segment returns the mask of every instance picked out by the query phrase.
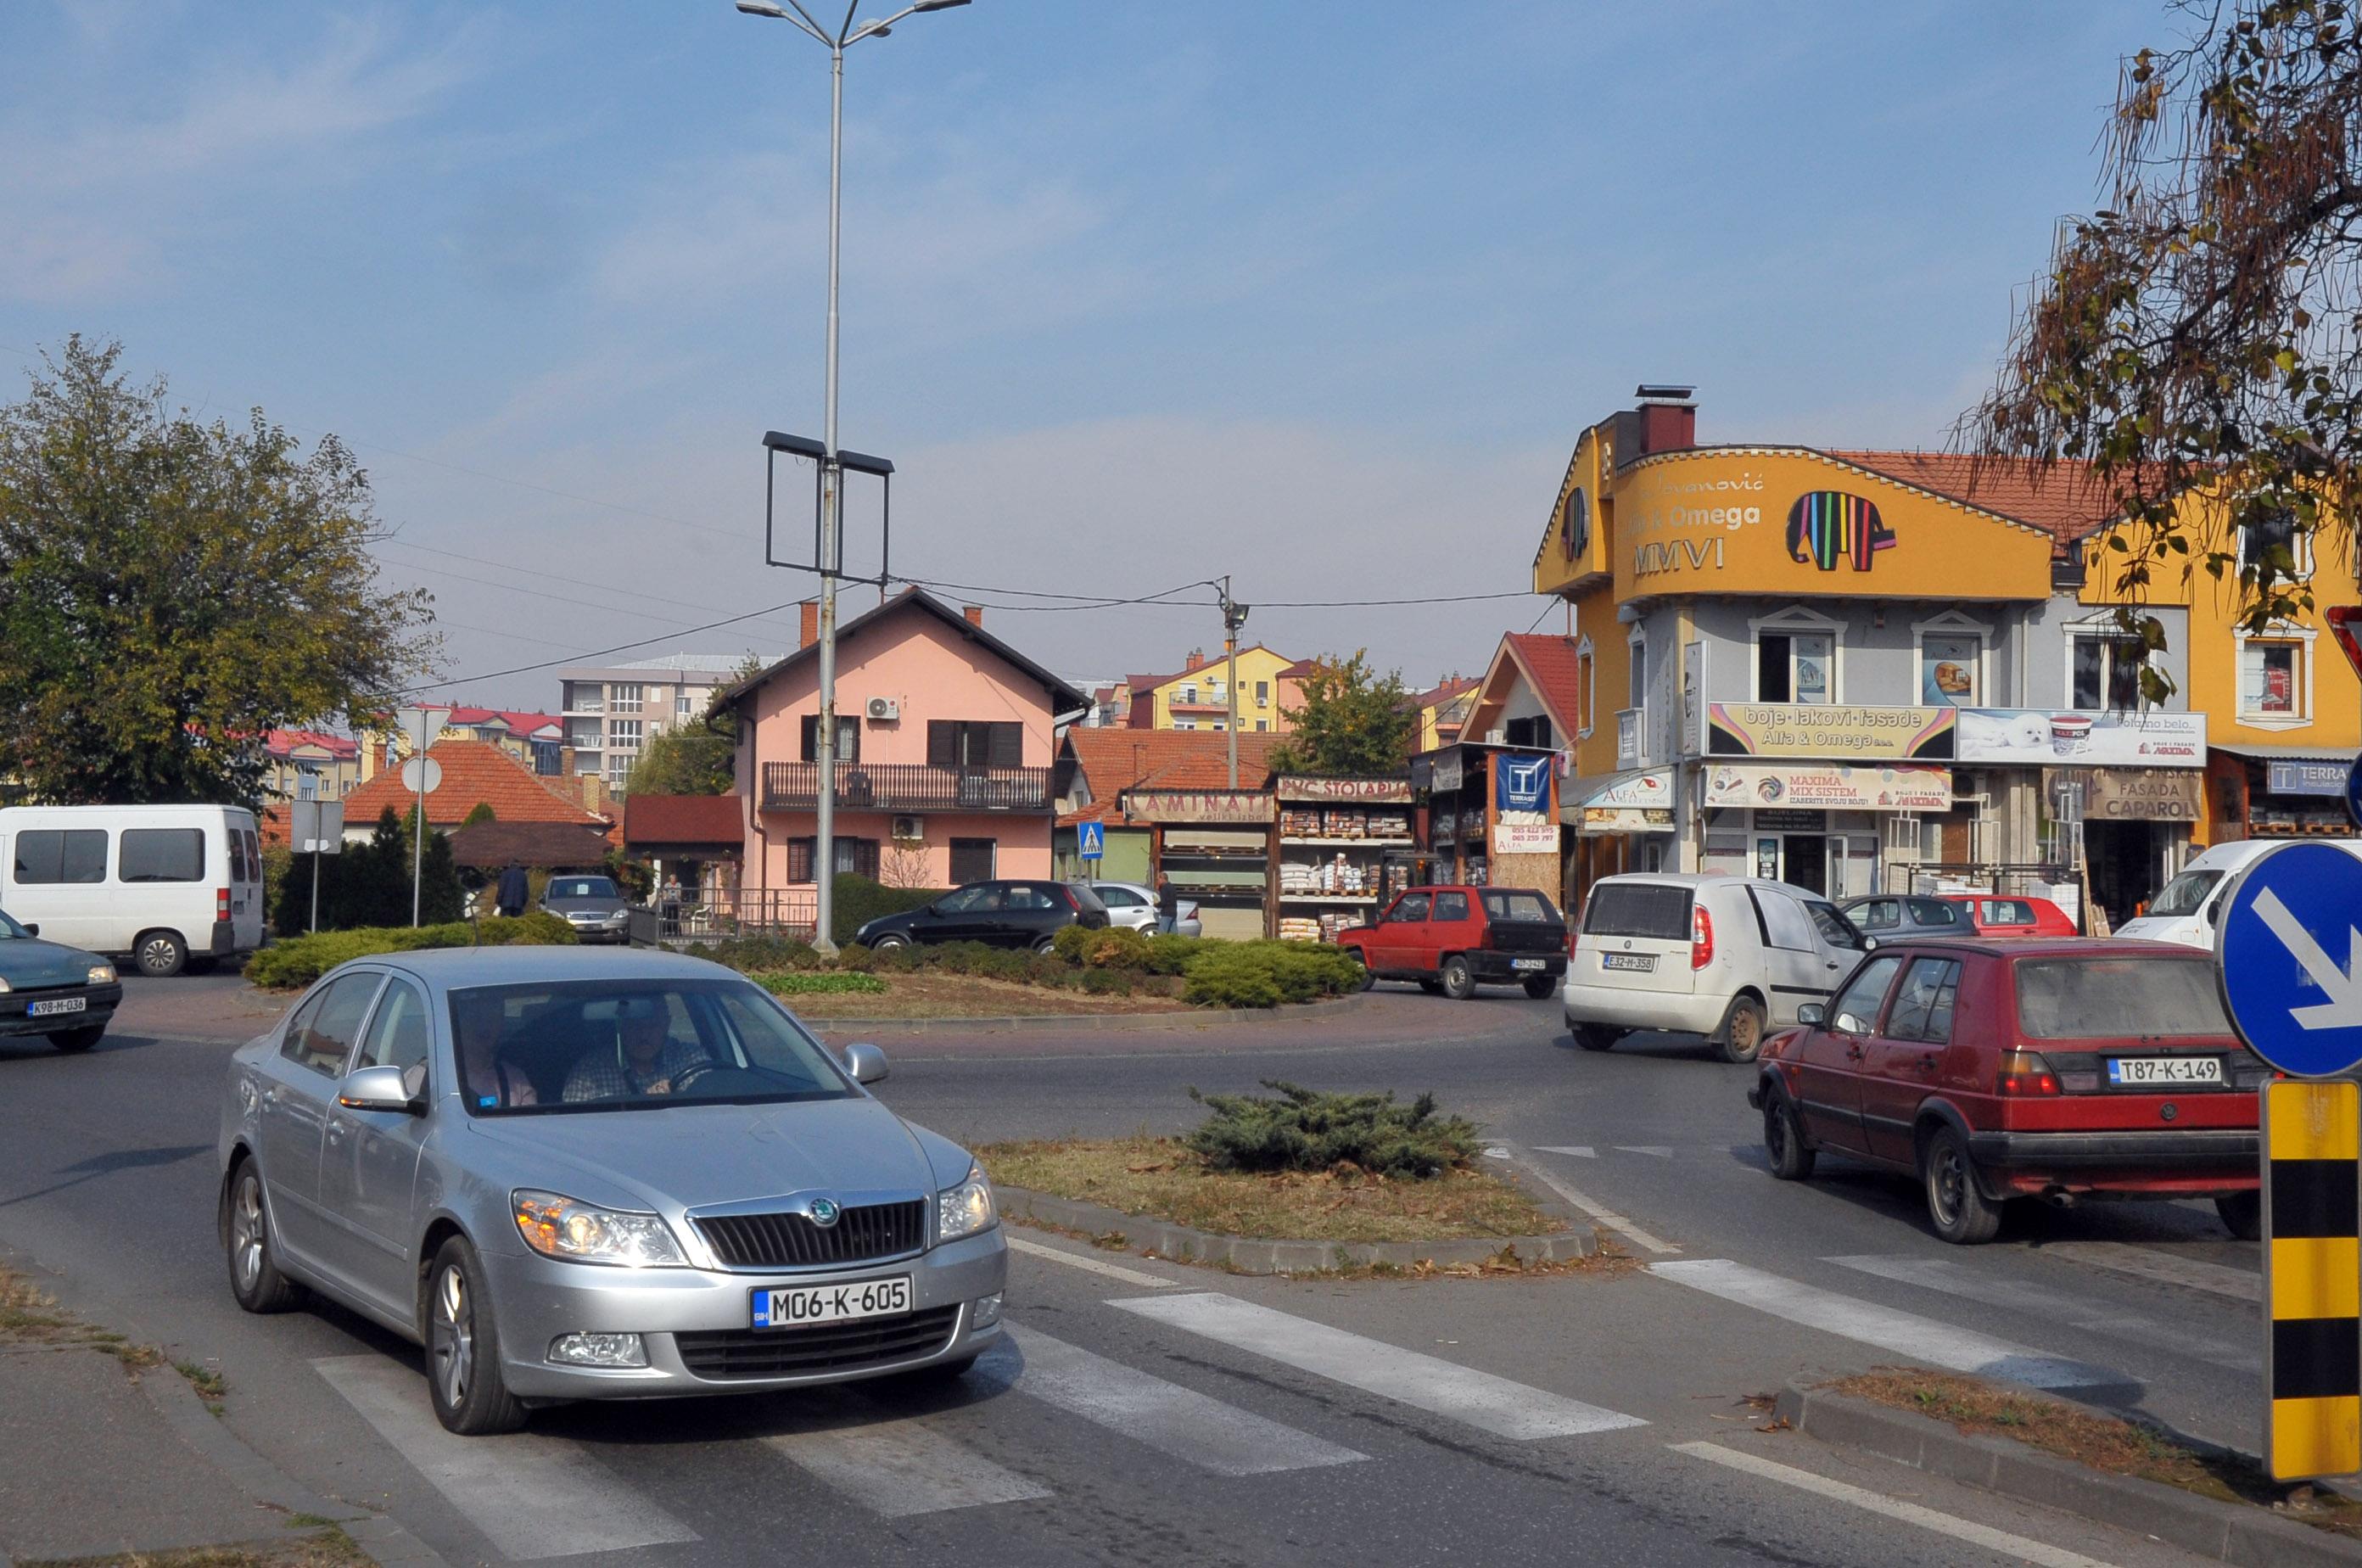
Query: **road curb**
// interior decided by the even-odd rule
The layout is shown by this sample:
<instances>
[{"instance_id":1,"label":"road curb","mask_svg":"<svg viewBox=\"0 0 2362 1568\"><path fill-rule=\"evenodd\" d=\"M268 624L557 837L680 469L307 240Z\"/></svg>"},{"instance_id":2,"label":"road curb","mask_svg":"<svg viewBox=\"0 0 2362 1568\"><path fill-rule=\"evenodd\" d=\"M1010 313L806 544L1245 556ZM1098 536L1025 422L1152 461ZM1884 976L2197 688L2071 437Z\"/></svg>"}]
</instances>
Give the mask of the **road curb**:
<instances>
[{"instance_id":1,"label":"road curb","mask_svg":"<svg viewBox=\"0 0 2362 1568\"><path fill-rule=\"evenodd\" d=\"M174 1434L248 1496L286 1513L332 1520L382 1568L447 1568L441 1555L388 1517L321 1496L298 1482L230 1430L209 1408L186 1379L168 1367L147 1370L137 1383Z\"/></svg>"},{"instance_id":2,"label":"road curb","mask_svg":"<svg viewBox=\"0 0 2362 1568\"><path fill-rule=\"evenodd\" d=\"M1350 1015L1363 1008L1359 995L1319 1003L1284 1005L1271 1010L1196 1009L1169 1012L1095 1014L1064 1013L917 1019L848 1016L804 1019L807 1027L827 1033L855 1028L909 1033L987 1032L1001 1030L1095 1030L1135 1032L1209 1029L1239 1025L1264 1027L1301 1021L1309 1017L1328 1018ZM782 999L791 1009L794 998Z\"/></svg>"},{"instance_id":3,"label":"road curb","mask_svg":"<svg viewBox=\"0 0 2362 1568\"><path fill-rule=\"evenodd\" d=\"M2257 1568L2347 1568L2362 1560L2362 1542L2353 1542L2249 1506L2220 1502L2158 1483L2097 1471L2004 1438L1965 1433L1941 1420L1800 1384L1791 1384L1776 1397L1775 1416L1808 1437L1835 1445L1859 1449L1958 1482L2160 1540L2214 1561Z\"/></svg>"},{"instance_id":4,"label":"road curb","mask_svg":"<svg viewBox=\"0 0 2362 1568\"><path fill-rule=\"evenodd\" d=\"M1232 1237L1122 1212L1102 1205L1049 1196L996 1184L995 1196L1004 1217L1099 1235L1121 1232L1130 1250L1150 1252L1175 1261L1224 1266L1245 1275L1269 1275L1382 1265L1409 1267L1423 1263L1442 1265L1482 1263L1511 1246L1526 1261L1565 1261L1597 1254L1596 1233L1580 1223L1552 1235L1375 1243Z\"/></svg>"}]
</instances>

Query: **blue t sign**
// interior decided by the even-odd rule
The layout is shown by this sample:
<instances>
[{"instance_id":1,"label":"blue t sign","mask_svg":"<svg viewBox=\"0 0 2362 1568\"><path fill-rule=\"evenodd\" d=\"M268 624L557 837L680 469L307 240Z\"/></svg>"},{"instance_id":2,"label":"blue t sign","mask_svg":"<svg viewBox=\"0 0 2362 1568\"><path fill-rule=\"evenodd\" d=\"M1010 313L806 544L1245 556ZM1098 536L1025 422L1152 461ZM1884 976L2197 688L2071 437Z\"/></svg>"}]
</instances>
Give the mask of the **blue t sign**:
<instances>
[{"instance_id":1,"label":"blue t sign","mask_svg":"<svg viewBox=\"0 0 2362 1568\"><path fill-rule=\"evenodd\" d=\"M2217 970L2223 1001L2238 1033L2269 1066L2298 1077L2326 1077L2362 1065L2362 859L2336 845L2294 843L2271 851L2255 862L2235 889L2217 933Z\"/></svg>"},{"instance_id":2,"label":"blue t sign","mask_svg":"<svg viewBox=\"0 0 2362 1568\"><path fill-rule=\"evenodd\" d=\"M1094 822L1086 822L1078 824L1078 857L1087 860L1098 860L1104 857L1104 824Z\"/></svg>"},{"instance_id":3,"label":"blue t sign","mask_svg":"<svg viewBox=\"0 0 2362 1568\"><path fill-rule=\"evenodd\" d=\"M2349 767L2345 787L2345 799L2350 817L2358 827L2362 827L2362 756L2357 756L2356 762Z\"/></svg>"}]
</instances>

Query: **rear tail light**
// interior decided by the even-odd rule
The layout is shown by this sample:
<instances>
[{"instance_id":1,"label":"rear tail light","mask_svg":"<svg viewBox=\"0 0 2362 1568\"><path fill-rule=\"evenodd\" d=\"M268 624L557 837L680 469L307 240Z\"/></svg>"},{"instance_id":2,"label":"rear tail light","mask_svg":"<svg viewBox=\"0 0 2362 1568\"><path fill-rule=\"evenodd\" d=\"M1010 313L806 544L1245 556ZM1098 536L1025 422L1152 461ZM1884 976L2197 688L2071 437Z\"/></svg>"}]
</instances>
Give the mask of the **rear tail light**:
<instances>
[{"instance_id":1,"label":"rear tail light","mask_svg":"<svg viewBox=\"0 0 2362 1568\"><path fill-rule=\"evenodd\" d=\"M231 897L230 889L226 888L216 889L216 903L215 921L225 922L230 919L231 911L230 900Z\"/></svg>"},{"instance_id":2,"label":"rear tail light","mask_svg":"<svg viewBox=\"0 0 2362 1568\"><path fill-rule=\"evenodd\" d=\"M1693 910L1691 955L1690 960L1693 970L1704 968L1712 962L1715 952L1713 923L1706 909L1701 905L1695 905Z\"/></svg>"},{"instance_id":3,"label":"rear tail light","mask_svg":"<svg viewBox=\"0 0 2362 1568\"><path fill-rule=\"evenodd\" d=\"M1571 962L1575 957L1580 934L1574 927L1569 927L1566 933L1565 945L1567 956Z\"/></svg>"},{"instance_id":4,"label":"rear tail light","mask_svg":"<svg viewBox=\"0 0 2362 1568\"><path fill-rule=\"evenodd\" d=\"M2003 1052L1999 1060L1997 1092L2003 1097L2035 1097L2058 1096L2061 1091L2058 1080L2045 1059L2037 1054L2020 1051Z\"/></svg>"},{"instance_id":5,"label":"rear tail light","mask_svg":"<svg viewBox=\"0 0 2362 1568\"><path fill-rule=\"evenodd\" d=\"M1061 885L1060 891L1070 910L1079 911L1081 907L1071 887Z\"/></svg>"}]
</instances>

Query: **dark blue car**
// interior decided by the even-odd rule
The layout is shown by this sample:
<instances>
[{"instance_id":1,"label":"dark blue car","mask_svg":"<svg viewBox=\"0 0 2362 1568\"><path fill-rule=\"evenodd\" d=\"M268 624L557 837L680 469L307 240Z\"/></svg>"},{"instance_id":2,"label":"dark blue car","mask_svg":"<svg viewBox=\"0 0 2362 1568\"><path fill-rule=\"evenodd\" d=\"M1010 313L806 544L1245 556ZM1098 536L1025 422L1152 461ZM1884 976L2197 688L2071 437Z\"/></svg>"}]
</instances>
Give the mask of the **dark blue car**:
<instances>
[{"instance_id":1,"label":"dark blue car","mask_svg":"<svg viewBox=\"0 0 2362 1568\"><path fill-rule=\"evenodd\" d=\"M43 1035L59 1051L75 1053L90 1050L103 1036L123 993L114 965L97 955L38 938L38 926L28 927L0 911L0 1036Z\"/></svg>"}]
</instances>

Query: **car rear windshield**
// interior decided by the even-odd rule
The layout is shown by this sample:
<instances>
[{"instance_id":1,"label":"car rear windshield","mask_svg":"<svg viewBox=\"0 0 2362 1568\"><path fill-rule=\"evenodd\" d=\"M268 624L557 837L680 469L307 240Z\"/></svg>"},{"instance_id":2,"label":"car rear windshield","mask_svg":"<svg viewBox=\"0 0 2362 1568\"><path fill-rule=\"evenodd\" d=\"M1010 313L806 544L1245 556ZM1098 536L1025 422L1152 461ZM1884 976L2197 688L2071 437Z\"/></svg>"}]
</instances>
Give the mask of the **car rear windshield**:
<instances>
[{"instance_id":1,"label":"car rear windshield","mask_svg":"<svg viewBox=\"0 0 2362 1568\"><path fill-rule=\"evenodd\" d=\"M1517 890L1487 890L1482 894L1482 902L1488 917L1495 922L1557 923L1560 918L1555 909L1546 898L1538 892Z\"/></svg>"},{"instance_id":2,"label":"car rear windshield","mask_svg":"<svg viewBox=\"0 0 2362 1568\"><path fill-rule=\"evenodd\" d=\"M1683 885L1609 881L1595 886L1586 907L1584 928L1586 934L1642 937L1685 942L1691 939L1692 889Z\"/></svg>"},{"instance_id":3,"label":"car rear windshield","mask_svg":"<svg viewBox=\"0 0 2362 1568\"><path fill-rule=\"evenodd\" d=\"M2203 905L2208 896L2222 878L2222 872L2211 869L2195 869L2183 872L2173 879L2150 903L2147 913L2153 916L2180 917L2196 914Z\"/></svg>"},{"instance_id":4,"label":"car rear windshield","mask_svg":"<svg viewBox=\"0 0 2362 1568\"><path fill-rule=\"evenodd\" d=\"M2021 900L1997 899L1984 901L1984 918L1987 922L1994 924L2036 924L2036 916L2031 904Z\"/></svg>"},{"instance_id":5,"label":"car rear windshield","mask_svg":"<svg viewBox=\"0 0 2362 1568\"><path fill-rule=\"evenodd\" d=\"M451 1017L465 1105L475 1116L523 1115L652 1110L686 1102L765 1104L847 1098L855 1092L821 1046L765 992L742 980L621 979L468 988L451 993Z\"/></svg>"},{"instance_id":6,"label":"car rear windshield","mask_svg":"<svg viewBox=\"0 0 2362 1568\"><path fill-rule=\"evenodd\" d=\"M2225 1035L2231 1033L2210 961L2159 955L2114 955L2103 957L2026 960L2014 965L2021 1031L2028 1037L2045 1040L2116 1039L2133 1037Z\"/></svg>"}]
</instances>

